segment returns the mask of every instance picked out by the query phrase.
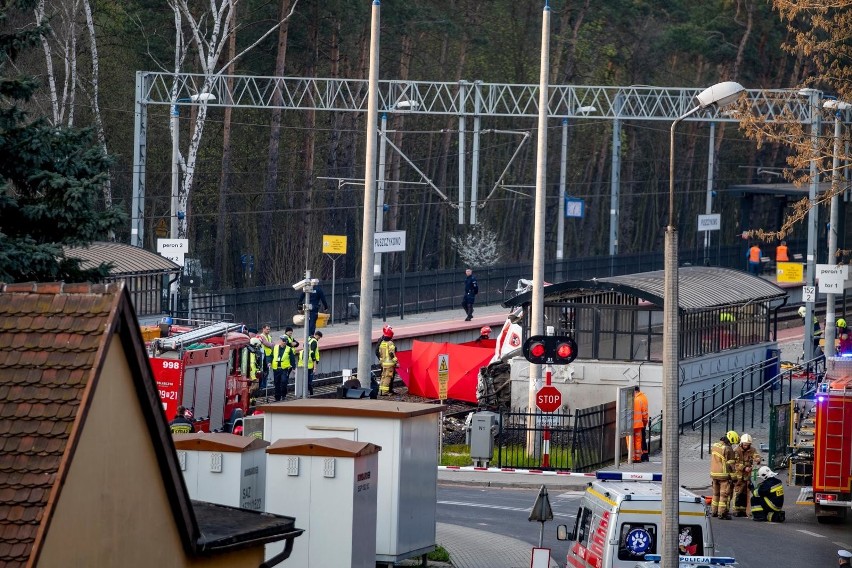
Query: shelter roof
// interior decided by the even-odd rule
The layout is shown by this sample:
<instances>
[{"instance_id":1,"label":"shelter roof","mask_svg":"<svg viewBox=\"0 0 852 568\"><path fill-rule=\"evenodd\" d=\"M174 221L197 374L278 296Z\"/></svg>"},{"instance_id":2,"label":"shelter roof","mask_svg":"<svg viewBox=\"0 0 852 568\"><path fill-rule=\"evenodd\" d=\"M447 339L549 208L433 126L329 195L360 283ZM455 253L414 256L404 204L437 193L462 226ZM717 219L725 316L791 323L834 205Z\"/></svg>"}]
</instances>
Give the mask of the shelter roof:
<instances>
[{"instance_id":1,"label":"shelter roof","mask_svg":"<svg viewBox=\"0 0 852 568\"><path fill-rule=\"evenodd\" d=\"M782 298L787 295L784 290L768 280L741 271L715 267L681 267L678 271L679 295L679 307L681 311L695 311L712 308L741 305L749 303ZM545 302L569 301L606 292L618 292L631 295L662 308L664 295L664 270L643 273L578 281L570 281L548 286L544 289ZM507 307L521 306L531 303L533 294L530 290L503 303Z\"/></svg>"},{"instance_id":2,"label":"shelter roof","mask_svg":"<svg viewBox=\"0 0 852 568\"><path fill-rule=\"evenodd\" d=\"M96 268L104 263L111 263L112 267L110 271L110 276L119 276L135 274L164 272L169 273L180 272L181 266L160 255L142 248L115 242L94 242L86 247L65 247L65 255L70 258L77 258L82 260L81 267L85 269Z\"/></svg>"},{"instance_id":3,"label":"shelter roof","mask_svg":"<svg viewBox=\"0 0 852 568\"><path fill-rule=\"evenodd\" d=\"M792 183L769 183L767 184L741 184L729 185L722 190L729 193L736 193L775 196L786 196L798 198L804 198L809 196L809 187L806 185L799 187ZM831 183L820 183L817 189L817 193L821 193L830 189Z\"/></svg>"},{"instance_id":4,"label":"shelter roof","mask_svg":"<svg viewBox=\"0 0 852 568\"><path fill-rule=\"evenodd\" d=\"M246 525L245 515L220 508L217 516L240 515L234 522L212 519L215 515L194 509L184 482L136 319L125 284L0 283L0 566L38 565L37 557L83 431L111 342L119 342L128 360L129 372L153 446L171 508L186 549L198 555L257 545L260 537L266 542L299 536L292 517L268 515ZM217 536L211 542L211 531ZM110 381L122 378L109 376Z\"/></svg>"}]
</instances>

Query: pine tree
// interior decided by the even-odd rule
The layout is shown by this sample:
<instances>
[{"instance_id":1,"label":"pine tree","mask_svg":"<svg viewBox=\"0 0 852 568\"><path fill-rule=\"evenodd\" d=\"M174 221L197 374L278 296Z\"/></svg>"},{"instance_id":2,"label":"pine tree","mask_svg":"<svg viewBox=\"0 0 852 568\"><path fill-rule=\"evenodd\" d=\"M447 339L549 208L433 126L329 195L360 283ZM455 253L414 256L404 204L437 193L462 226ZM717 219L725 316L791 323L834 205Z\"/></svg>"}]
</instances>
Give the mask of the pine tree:
<instances>
[{"instance_id":1,"label":"pine tree","mask_svg":"<svg viewBox=\"0 0 852 568\"><path fill-rule=\"evenodd\" d=\"M94 269L81 269L79 260L65 258L63 246L84 246L107 235L121 226L126 216L116 208L105 209L99 202L102 186L108 178L109 157L104 154L91 129L55 128L40 118L31 119L23 108L38 88L37 82L30 77L14 75L14 61L22 52L34 45L47 30L43 27L19 27L7 25L9 20L32 8L33 0L9 0L0 4L0 55L0 197L0 281L10 282L33 281L76 281L97 280L107 275L110 266L102 265Z\"/></svg>"}]
</instances>

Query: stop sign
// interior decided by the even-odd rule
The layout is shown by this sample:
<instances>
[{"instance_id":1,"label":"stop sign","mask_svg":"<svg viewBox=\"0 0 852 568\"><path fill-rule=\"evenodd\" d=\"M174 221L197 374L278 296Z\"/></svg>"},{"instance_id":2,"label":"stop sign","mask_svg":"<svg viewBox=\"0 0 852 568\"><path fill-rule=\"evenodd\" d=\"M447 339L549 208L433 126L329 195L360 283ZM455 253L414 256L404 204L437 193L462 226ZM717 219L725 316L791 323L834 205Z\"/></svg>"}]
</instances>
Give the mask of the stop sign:
<instances>
[{"instance_id":1,"label":"stop sign","mask_svg":"<svg viewBox=\"0 0 852 568\"><path fill-rule=\"evenodd\" d=\"M555 386L547 385L541 388L536 394L535 403L537 408L544 412L553 412L562 405L562 400L561 393Z\"/></svg>"}]
</instances>

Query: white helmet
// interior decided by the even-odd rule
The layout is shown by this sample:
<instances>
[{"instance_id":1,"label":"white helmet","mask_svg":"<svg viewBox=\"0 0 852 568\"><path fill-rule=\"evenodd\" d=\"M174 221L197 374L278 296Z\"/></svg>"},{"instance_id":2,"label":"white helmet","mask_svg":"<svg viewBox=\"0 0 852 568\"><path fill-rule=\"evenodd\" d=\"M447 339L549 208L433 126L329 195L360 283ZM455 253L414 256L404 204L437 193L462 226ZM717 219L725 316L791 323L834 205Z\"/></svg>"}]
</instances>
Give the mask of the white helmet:
<instances>
[{"instance_id":1,"label":"white helmet","mask_svg":"<svg viewBox=\"0 0 852 568\"><path fill-rule=\"evenodd\" d=\"M757 477L761 482L765 481L768 477L776 477L777 474L771 470L768 466L762 466L758 471Z\"/></svg>"},{"instance_id":2,"label":"white helmet","mask_svg":"<svg viewBox=\"0 0 852 568\"><path fill-rule=\"evenodd\" d=\"M805 306L801 306L798 310L798 312L799 316L804 318L806 315L806 308Z\"/></svg>"},{"instance_id":3,"label":"white helmet","mask_svg":"<svg viewBox=\"0 0 852 568\"><path fill-rule=\"evenodd\" d=\"M752 444L752 437L748 434L743 434L740 438L740 444Z\"/></svg>"}]
</instances>

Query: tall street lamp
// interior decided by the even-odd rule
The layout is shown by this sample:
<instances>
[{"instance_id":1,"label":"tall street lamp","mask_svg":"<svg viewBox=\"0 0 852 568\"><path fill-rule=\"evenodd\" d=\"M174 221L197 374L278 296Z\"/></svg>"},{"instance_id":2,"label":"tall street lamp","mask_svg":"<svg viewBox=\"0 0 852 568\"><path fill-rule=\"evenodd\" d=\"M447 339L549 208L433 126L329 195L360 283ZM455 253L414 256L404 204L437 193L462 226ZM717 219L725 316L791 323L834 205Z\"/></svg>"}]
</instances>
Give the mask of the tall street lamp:
<instances>
[{"instance_id":1,"label":"tall street lamp","mask_svg":"<svg viewBox=\"0 0 852 568\"><path fill-rule=\"evenodd\" d=\"M835 111L833 162L832 167L832 183L831 192L828 243L828 257L827 264L836 266L837 246L837 232L839 212L838 194L841 180L840 163L842 120L844 112L852 107L849 103L836 100L826 100L823 104L823 108ZM836 309L834 293L828 293L827 298L825 332L825 354L830 357L835 355L835 319Z\"/></svg>"},{"instance_id":2,"label":"tall street lamp","mask_svg":"<svg viewBox=\"0 0 852 568\"><path fill-rule=\"evenodd\" d=\"M170 114L172 135L171 194L170 221L170 238L177 238L179 222L178 215L178 198L180 178L179 157L179 109L177 103L188 102L207 102L216 100L215 94L207 93L193 94L190 97L177 99L171 106L171 110Z\"/></svg>"},{"instance_id":3,"label":"tall street lamp","mask_svg":"<svg viewBox=\"0 0 852 568\"><path fill-rule=\"evenodd\" d=\"M672 123L670 142L669 219L665 237L663 333L663 428L662 434L663 452L662 511L662 533L659 550L662 556L662 568L677 568L679 561L678 541L679 495L678 386L679 338L678 242L675 224L674 189L675 161L675 129L680 122L700 110L712 106L725 106L735 101L744 88L737 82L722 82L708 88L697 95L699 105L679 117Z\"/></svg>"},{"instance_id":4,"label":"tall street lamp","mask_svg":"<svg viewBox=\"0 0 852 568\"><path fill-rule=\"evenodd\" d=\"M568 152L568 117L562 119L562 132L561 163L559 187L559 205L557 225L557 240L556 251L557 273L557 281L562 281L563 275L564 243L564 237L566 206L566 184ZM584 115L597 112L597 107L590 105L577 108L574 112L575 115Z\"/></svg>"}]
</instances>

